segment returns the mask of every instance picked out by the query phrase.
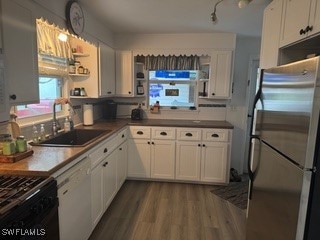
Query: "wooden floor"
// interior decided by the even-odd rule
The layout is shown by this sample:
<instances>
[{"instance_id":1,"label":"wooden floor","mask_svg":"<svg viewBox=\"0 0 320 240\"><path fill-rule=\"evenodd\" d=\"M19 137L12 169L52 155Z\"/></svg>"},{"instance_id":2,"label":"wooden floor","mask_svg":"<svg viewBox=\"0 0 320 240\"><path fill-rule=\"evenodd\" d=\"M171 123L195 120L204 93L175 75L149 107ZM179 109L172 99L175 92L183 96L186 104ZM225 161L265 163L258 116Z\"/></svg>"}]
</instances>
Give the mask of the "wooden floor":
<instances>
[{"instance_id":1,"label":"wooden floor","mask_svg":"<svg viewBox=\"0 0 320 240\"><path fill-rule=\"evenodd\" d=\"M216 196L209 191L213 188L207 185L175 183L146 182L142 181L126 181L122 187L92 234L89 240L107 240L111 239L126 240L206 240L241 240L245 239L245 211L238 208L226 201Z\"/></svg>"}]
</instances>

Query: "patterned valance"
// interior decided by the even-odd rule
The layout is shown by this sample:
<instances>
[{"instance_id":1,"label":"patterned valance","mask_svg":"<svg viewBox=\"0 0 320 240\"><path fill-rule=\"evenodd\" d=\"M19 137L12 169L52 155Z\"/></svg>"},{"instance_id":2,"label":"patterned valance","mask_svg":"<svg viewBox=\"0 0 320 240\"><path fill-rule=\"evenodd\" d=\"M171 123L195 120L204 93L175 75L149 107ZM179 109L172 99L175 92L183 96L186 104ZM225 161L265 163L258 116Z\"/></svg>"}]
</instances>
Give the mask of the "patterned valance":
<instances>
[{"instance_id":1,"label":"patterned valance","mask_svg":"<svg viewBox=\"0 0 320 240\"><path fill-rule=\"evenodd\" d=\"M178 55L180 56L171 55L167 56L163 55L156 55L158 56L150 55L145 56L143 55L140 55L136 56L136 61L139 62L144 63L145 69L148 70L199 70L200 68L200 63L199 56L195 55L185 56L187 55Z\"/></svg>"}]
</instances>

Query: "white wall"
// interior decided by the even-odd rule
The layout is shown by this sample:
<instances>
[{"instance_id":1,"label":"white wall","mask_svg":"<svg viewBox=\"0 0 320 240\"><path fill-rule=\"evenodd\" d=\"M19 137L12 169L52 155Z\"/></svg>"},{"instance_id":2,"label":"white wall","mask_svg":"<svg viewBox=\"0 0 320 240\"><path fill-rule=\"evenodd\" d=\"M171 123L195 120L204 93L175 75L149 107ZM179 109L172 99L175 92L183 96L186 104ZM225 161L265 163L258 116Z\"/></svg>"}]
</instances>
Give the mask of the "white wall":
<instances>
[{"instance_id":1,"label":"white wall","mask_svg":"<svg viewBox=\"0 0 320 240\"><path fill-rule=\"evenodd\" d=\"M258 56L260 52L260 47L261 39L252 37L237 37L236 49L235 54L234 70L234 74L233 78L234 82L233 93L231 101L227 108L226 120L234 125L233 139L231 159L231 166L238 170L240 174L241 173L247 170L243 167L246 160L244 159L245 155L245 148L248 146L245 146L246 135L247 121L247 107L246 102L248 85L248 81L249 75L248 76L250 58Z\"/></svg>"}]
</instances>

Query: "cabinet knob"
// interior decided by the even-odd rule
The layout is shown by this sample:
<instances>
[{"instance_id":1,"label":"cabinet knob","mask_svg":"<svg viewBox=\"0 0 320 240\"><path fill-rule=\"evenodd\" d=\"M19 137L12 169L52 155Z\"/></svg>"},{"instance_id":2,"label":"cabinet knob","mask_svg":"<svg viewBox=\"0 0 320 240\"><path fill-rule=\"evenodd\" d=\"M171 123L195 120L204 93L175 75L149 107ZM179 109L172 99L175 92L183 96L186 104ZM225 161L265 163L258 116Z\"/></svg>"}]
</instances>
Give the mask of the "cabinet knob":
<instances>
[{"instance_id":1,"label":"cabinet knob","mask_svg":"<svg viewBox=\"0 0 320 240\"><path fill-rule=\"evenodd\" d=\"M219 137L219 135L215 133L211 135L211 136L215 138Z\"/></svg>"},{"instance_id":2,"label":"cabinet knob","mask_svg":"<svg viewBox=\"0 0 320 240\"><path fill-rule=\"evenodd\" d=\"M131 94L131 91L128 91L128 94Z\"/></svg>"},{"instance_id":3,"label":"cabinet knob","mask_svg":"<svg viewBox=\"0 0 320 240\"><path fill-rule=\"evenodd\" d=\"M138 136L139 135L143 135L143 132L141 131L137 131Z\"/></svg>"},{"instance_id":4,"label":"cabinet knob","mask_svg":"<svg viewBox=\"0 0 320 240\"><path fill-rule=\"evenodd\" d=\"M216 95L214 94L216 93L212 93L212 96Z\"/></svg>"},{"instance_id":5,"label":"cabinet knob","mask_svg":"<svg viewBox=\"0 0 320 240\"><path fill-rule=\"evenodd\" d=\"M156 143L153 142L150 144L154 145Z\"/></svg>"},{"instance_id":6,"label":"cabinet knob","mask_svg":"<svg viewBox=\"0 0 320 240\"><path fill-rule=\"evenodd\" d=\"M146 142L150 145L150 141Z\"/></svg>"},{"instance_id":7,"label":"cabinet knob","mask_svg":"<svg viewBox=\"0 0 320 240\"><path fill-rule=\"evenodd\" d=\"M120 151L122 151L122 148L119 148Z\"/></svg>"},{"instance_id":8,"label":"cabinet knob","mask_svg":"<svg viewBox=\"0 0 320 240\"><path fill-rule=\"evenodd\" d=\"M108 149L106 148L104 148L104 153L107 153L108 151Z\"/></svg>"},{"instance_id":9,"label":"cabinet knob","mask_svg":"<svg viewBox=\"0 0 320 240\"><path fill-rule=\"evenodd\" d=\"M198 144L198 147L201 147L201 144Z\"/></svg>"},{"instance_id":10,"label":"cabinet knob","mask_svg":"<svg viewBox=\"0 0 320 240\"><path fill-rule=\"evenodd\" d=\"M186 133L185 136L190 137L194 136L193 135L192 133Z\"/></svg>"},{"instance_id":11,"label":"cabinet knob","mask_svg":"<svg viewBox=\"0 0 320 240\"><path fill-rule=\"evenodd\" d=\"M15 94L11 94L13 95L10 95L10 99L15 100L16 100L17 96Z\"/></svg>"},{"instance_id":12,"label":"cabinet knob","mask_svg":"<svg viewBox=\"0 0 320 240\"><path fill-rule=\"evenodd\" d=\"M107 94L112 94L112 92L110 91L108 91Z\"/></svg>"},{"instance_id":13,"label":"cabinet knob","mask_svg":"<svg viewBox=\"0 0 320 240\"><path fill-rule=\"evenodd\" d=\"M307 26L305 30L306 33L313 30L313 26Z\"/></svg>"},{"instance_id":14,"label":"cabinet knob","mask_svg":"<svg viewBox=\"0 0 320 240\"><path fill-rule=\"evenodd\" d=\"M201 146L206 147L206 145L204 144Z\"/></svg>"},{"instance_id":15,"label":"cabinet knob","mask_svg":"<svg viewBox=\"0 0 320 240\"><path fill-rule=\"evenodd\" d=\"M160 135L165 136L168 134L165 132L161 132Z\"/></svg>"},{"instance_id":16,"label":"cabinet knob","mask_svg":"<svg viewBox=\"0 0 320 240\"><path fill-rule=\"evenodd\" d=\"M125 136L123 133L121 137L124 138Z\"/></svg>"},{"instance_id":17,"label":"cabinet knob","mask_svg":"<svg viewBox=\"0 0 320 240\"><path fill-rule=\"evenodd\" d=\"M108 162L105 162L103 165L103 167L106 167L108 164Z\"/></svg>"},{"instance_id":18,"label":"cabinet knob","mask_svg":"<svg viewBox=\"0 0 320 240\"><path fill-rule=\"evenodd\" d=\"M302 35L306 33L307 32L303 29L300 29L299 34Z\"/></svg>"}]
</instances>

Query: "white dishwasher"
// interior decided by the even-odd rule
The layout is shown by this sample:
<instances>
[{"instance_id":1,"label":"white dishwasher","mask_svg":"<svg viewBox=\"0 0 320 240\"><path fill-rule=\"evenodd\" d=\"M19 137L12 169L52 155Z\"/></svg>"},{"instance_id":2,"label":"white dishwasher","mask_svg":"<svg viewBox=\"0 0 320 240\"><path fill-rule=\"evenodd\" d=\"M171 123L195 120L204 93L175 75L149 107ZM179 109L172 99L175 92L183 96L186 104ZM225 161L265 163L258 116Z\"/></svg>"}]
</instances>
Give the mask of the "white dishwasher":
<instances>
[{"instance_id":1,"label":"white dishwasher","mask_svg":"<svg viewBox=\"0 0 320 240\"><path fill-rule=\"evenodd\" d=\"M91 233L91 188L90 163L89 159L85 157L72 167L57 178L58 186L59 210L59 218L60 240L87 240Z\"/></svg>"}]
</instances>

